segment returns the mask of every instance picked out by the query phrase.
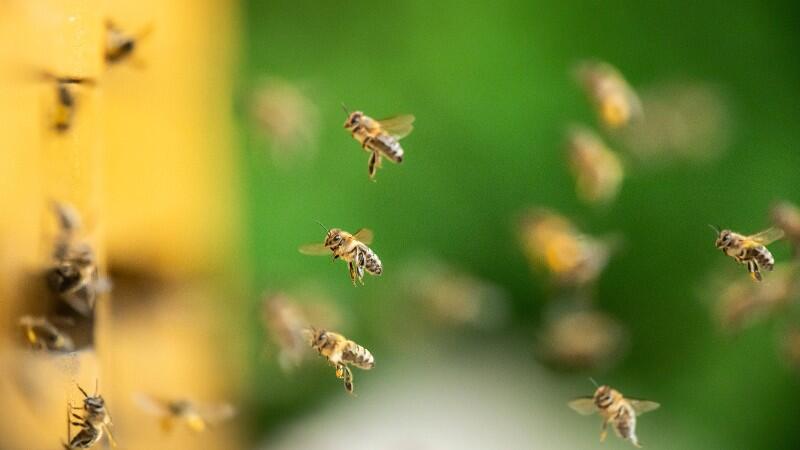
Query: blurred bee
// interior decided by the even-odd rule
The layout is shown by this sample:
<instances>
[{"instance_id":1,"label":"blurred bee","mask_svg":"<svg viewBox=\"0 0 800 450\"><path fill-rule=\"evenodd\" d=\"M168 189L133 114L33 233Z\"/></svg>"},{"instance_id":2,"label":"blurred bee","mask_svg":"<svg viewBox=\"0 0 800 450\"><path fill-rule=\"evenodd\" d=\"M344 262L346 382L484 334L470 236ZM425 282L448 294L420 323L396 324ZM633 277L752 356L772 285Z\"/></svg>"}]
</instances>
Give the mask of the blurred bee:
<instances>
[{"instance_id":1,"label":"blurred bee","mask_svg":"<svg viewBox=\"0 0 800 450\"><path fill-rule=\"evenodd\" d=\"M598 370L608 368L614 365L623 354L627 346L627 333L623 325L612 317L602 312L590 310L579 310L559 314L549 319L538 339L538 346L540 354L545 360L561 368L569 370Z\"/></svg>"},{"instance_id":2,"label":"blurred bee","mask_svg":"<svg viewBox=\"0 0 800 450\"><path fill-rule=\"evenodd\" d=\"M638 96L618 70L608 63L597 61L584 61L577 66L576 77L595 107L600 121L609 128L616 130L643 116L641 102Z\"/></svg>"},{"instance_id":3,"label":"blurred bee","mask_svg":"<svg viewBox=\"0 0 800 450\"><path fill-rule=\"evenodd\" d=\"M44 317L35 317L27 315L19 318L19 324L23 329L26 338L30 345L35 349L62 352L72 352L75 348L73 341L70 336L60 330L48 320Z\"/></svg>"},{"instance_id":4,"label":"blurred bee","mask_svg":"<svg viewBox=\"0 0 800 450\"><path fill-rule=\"evenodd\" d=\"M622 164L618 156L605 145L597 135L585 128L577 127L570 131L568 141L568 149L571 167L577 182L577 194L585 201L591 203L603 203L614 199L618 193L624 173Z\"/></svg>"},{"instance_id":5,"label":"blurred bee","mask_svg":"<svg viewBox=\"0 0 800 450\"><path fill-rule=\"evenodd\" d=\"M720 231L717 227L710 226L718 235L715 246L723 252L741 264L745 264L749 273L754 281L762 281L761 268L772 272L774 265L774 257L766 246L784 236L784 232L777 228L770 228L759 233L747 236L727 230Z\"/></svg>"},{"instance_id":6,"label":"blurred bee","mask_svg":"<svg viewBox=\"0 0 800 450\"><path fill-rule=\"evenodd\" d=\"M61 77L45 72L41 76L47 81L54 82L56 87L55 96L55 105L52 112L52 118L53 128L60 133L64 133L70 130L72 126L77 108L77 101L74 89L74 85L94 85L93 79L78 77Z\"/></svg>"},{"instance_id":7,"label":"blurred bee","mask_svg":"<svg viewBox=\"0 0 800 450\"><path fill-rule=\"evenodd\" d=\"M112 446L117 446L109 427L113 425L111 417L106 407L104 399L97 392L97 383L94 394L88 395L84 389L77 385L84 398L82 407L76 407L69 405L71 412L70 416L76 421L71 424L82 428L77 436L70 441L70 445L77 440L83 435L82 441L89 442L89 446L71 448L88 448L102 438L103 434L106 434ZM78 414L73 411L77 409L83 412L83 414Z\"/></svg>"},{"instance_id":8,"label":"blurred bee","mask_svg":"<svg viewBox=\"0 0 800 450\"><path fill-rule=\"evenodd\" d=\"M716 319L723 330L730 333L736 333L766 317L774 315L789 305L798 293L798 282L795 276L798 267L790 265L776 269L770 277L762 283L753 283L749 280L743 279L738 280L720 279L713 283L712 292L719 294L715 309Z\"/></svg>"},{"instance_id":9,"label":"blurred bee","mask_svg":"<svg viewBox=\"0 0 800 450\"><path fill-rule=\"evenodd\" d=\"M160 418L163 431L168 433L173 429L176 422L181 422L194 432L202 432L212 426L232 418L237 412L232 405L225 403L212 406L199 406L188 400L184 399L167 400L156 398L142 393L138 393L133 397L138 406L145 412Z\"/></svg>"},{"instance_id":10,"label":"blurred bee","mask_svg":"<svg viewBox=\"0 0 800 450\"><path fill-rule=\"evenodd\" d=\"M772 207L771 211L772 221L776 227L784 231L785 235L792 245L794 257L800 255L800 208L789 202L781 202Z\"/></svg>"},{"instance_id":11,"label":"blurred bee","mask_svg":"<svg viewBox=\"0 0 800 450\"><path fill-rule=\"evenodd\" d=\"M344 381L344 385L347 392L352 394L354 389L353 380L353 375L348 365L352 365L361 369L368 370L374 368L374 358L368 350L352 341L337 333L310 328L305 330L304 333L312 348L316 349L336 370L336 376Z\"/></svg>"},{"instance_id":12,"label":"blurred bee","mask_svg":"<svg viewBox=\"0 0 800 450\"><path fill-rule=\"evenodd\" d=\"M351 113L344 108L348 116L344 126L361 145L364 150L371 153L368 166L369 175L370 179L374 179L377 170L381 163L381 157L385 157L394 163L402 163L404 152L399 142L413 130L413 123L416 118L412 115L402 115L386 119L376 120L371 118L359 110Z\"/></svg>"},{"instance_id":13,"label":"blurred bee","mask_svg":"<svg viewBox=\"0 0 800 450\"><path fill-rule=\"evenodd\" d=\"M521 221L520 234L523 250L532 266L541 266L546 268L559 284L582 286L596 280L605 268L617 244L613 238L597 239L581 233L565 217L543 209L526 214Z\"/></svg>"},{"instance_id":14,"label":"blurred bee","mask_svg":"<svg viewBox=\"0 0 800 450\"><path fill-rule=\"evenodd\" d=\"M626 398L618 391L607 386L608 385L598 386L593 396L579 398L568 403L569 407L582 415L590 415L596 412L603 418L603 423L600 441L604 441L607 435L607 428L610 424L618 436L629 441L636 447L641 447L635 432L637 416L656 409L661 406L656 402Z\"/></svg>"},{"instance_id":15,"label":"blurred bee","mask_svg":"<svg viewBox=\"0 0 800 450\"><path fill-rule=\"evenodd\" d=\"M279 348L278 362L284 373L298 367L304 357L306 348L306 339L303 331L309 326L309 322L301 310L294 304L290 302L286 295L278 293L265 298L263 302L263 319L266 328Z\"/></svg>"},{"instance_id":16,"label":"blurred bee","mask_svg":"<svg viewBox=\"0 0 800 450\"><path fill-rule=\"evenodd\" d=\"M128 34L114 24L111 20L106 20L106 42L104 56L107 63L112 64L118 63L127 59L131 58L140 41L152 31L152 27L148 26L137 35Z\"/></svg>"},{"instance_id":17,"label":"blurred bee","mask_svg":"<svg viewBox=\"0 0 800 450\"><path fill-rule=\"evenodd\" d=\"M301 246L299 250L302 254L313 255L323 255L332 252L334 261L340 258L348 263L349 273L353 286L358 281L363 285L364 271L375 276L380 276L384 270L378 255L367 246L373 241L373 234L371 230L362 228L353 235L338 228L328 229L323 226L327 232L324 244L309 244Z\"/></svg>"}]
</instances>

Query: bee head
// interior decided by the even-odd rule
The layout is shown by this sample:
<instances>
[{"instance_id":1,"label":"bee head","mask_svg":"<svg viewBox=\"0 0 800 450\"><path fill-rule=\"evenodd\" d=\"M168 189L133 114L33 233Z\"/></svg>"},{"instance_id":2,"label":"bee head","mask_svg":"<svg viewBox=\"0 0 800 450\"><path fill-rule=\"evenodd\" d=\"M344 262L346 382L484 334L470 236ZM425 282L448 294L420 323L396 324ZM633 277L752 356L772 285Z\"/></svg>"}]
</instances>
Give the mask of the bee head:
<instances>
[{"instance_id":1,"label":"bee head","mask_svg":"<svg viewBox=\"0 0 800 450\"><path fill-rule=\"evenodd\" d=\"M343 231L337 228L334 228L329 230L326 236L325 243L324 245L332 249L338 247L342 244L344 240Z\"/></svg>"},{"instance_id":2,"label":"bee head","mask_svg":"<svg viewBox=\"0 0 800 450\"><path fill-rule=\"evenodd\" d=\"M354 112L350 113L345 123L344 124L344 128L348 129L352 129L360 124L364 116L363 112L359 111Z\"/></svg>"},{"instance_id":3,"label":"bee head","mask_svg":"<svg viewBox=\"0 0 800 450\"><path fill-rule=\"evenodd\" d=\"M322 347L328 338L328 332L323 329L310 329L310 342L312 347L318 348Z\"/></svg>"},{"instance_id":4,"label":"bee head","mask_svg":"<svg viewBox=\"0 0 800 450\"><path fill-rule=\"evenodd\" d=\"M594 394L594 400L595 404L598 408L603 409L607 408L613 401L612 394L612 389L608 385L604 385L597 388Z\"/></svg>"},{"instance_id":5,"label":"bee head","mask_svg":"<svg viewBox=\"0 0 800 450\"><path fill-rule=\"evenodd\" d=\"M719 235L715 242L715 246L720 249L728 248L732 243L734 239L731 230L723 230L719 232Z\"/></svg>"}]
</instances>

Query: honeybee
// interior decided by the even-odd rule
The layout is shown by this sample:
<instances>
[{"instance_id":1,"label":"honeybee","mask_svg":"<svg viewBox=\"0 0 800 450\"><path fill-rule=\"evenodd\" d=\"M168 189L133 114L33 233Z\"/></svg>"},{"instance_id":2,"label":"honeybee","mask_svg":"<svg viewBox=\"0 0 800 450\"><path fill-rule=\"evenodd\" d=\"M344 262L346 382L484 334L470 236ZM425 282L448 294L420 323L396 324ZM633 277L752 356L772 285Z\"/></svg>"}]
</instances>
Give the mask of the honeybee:
<instances>
[{"instance_id":1,"label":"honeybee","mask_svg":"<svg viewBox=\"0 0 800 450\"><path fill-rule=\"evenodd\" d=\"M584 370L588 369L597 370L610 367L619 360L627 346L627 332L621 323L607 314L592 310L579 310L562 313L548 320L538 340L540 354L547 361L561 368L572 370Z\"/></svg>"},{"instance_id":2,"label":"honeybee","mask_svg":"<svg viewBox=\"0 0 800 450\"><path fill-rule=\"evenodd\" d=\"M298 249L301 253L309 255L323 255L332 252L334 261L340 258L348 263L349 273L352 282L355 287L357 281L363 285L364 271L375 276L380 276L383 271L382 263L376 253L367 246L373 241L373 234L371 230L363 228L352 234L337 228L328 229L323 226L327 232L324 243L303 245Z\"/></svg>"},{"instance_id":3,"label":"honeybee","mask_svg":"<svg viewBox=\"0 0 800 450\"><path fill-rule=\"evenodd\" d=\"M148 35L153 28L149 26L136 35L126 33L114 24L111 20L106 20L106 42L104 56L107 63L114 64L122 61L131 57L137 46L139 41Z\"/></svg>"},{"instance_id":4,"label":"honeybee","mask_svg":"<svg viewBox=\"0 0 800 450\"><path fill-rule=\"evenodd\" d=\"M726 229L721 231L718 228L711 226L714 231L718 233L718 238L716 239L715 246L726 254L741 264L745 264L749 273L754 281L762 281L761 268L772 271L774 266L774 257L766 246L784 236L784 232L780 229L776 228L770 228L756 234L747 236Z\"/></svg>"},{"instance_id":5,"label":"honeybee","mask_svg":"<svg viewBox=\"0 0 800 450\"><path fill-rule=\"evenodd\" d=\"M607 428L610 424L620 438L628 440L636 447L641 447L635 432L636 422L636 416L659 408L660 404L651 401L626 398L618 391L606 385L598 386L593 396L578 398L568 403L569 407L582 415L590 415L596 412L604 419L600 439L602 443L607 435Z\"/></svg>"},{"instance_id":6,"label":"honeybee","mask_svg":"<svg viewBox=\"0 0 800 450\"><path fill-rule=\"evenodd\" d=\"M195 432L201 432L212 426L232 418L236 413L235 407L226 403L210 406L200 406L186 399L169 400L153 397L139 392L133 397L137 404L142 410L161 419L161 425L164 432L169 432L174 428L175 422L182 422L190 429Z\"/></svg>"},{"instance_id":7,"label":"honeybee","mask_svg":"<svg viewBox=\"0 0 800 450\"><path fill-rule=\"evenodd\" d=\"M19 318L19 324L23 329L27 340L32 347L41 350L46 350L62 352L72 352L75 348L73 341L70 336L60 330L45 317L35 317L27 315Z\"/></svg>"},{"instance_id":8,"label":"honeybee","mask_svg":"<svg viewBox=\"0 0 800 450\"><path fill-rule=\"evenodd\" d=\"M263 304L263 316L265 325L279 348L278 362L281 368L286 372L297 367L304 357L306 348L306 339L303 332L309 325L308 321L303 312L292 303L282 294L276 294L265 298Z\"/></svg>"},{"instance_id":9,"label":"honeybee","mask_svg":"<svg viewBox=\"0 0 800 450\"><path fill-rule=\"evenodd\" d=\"M64 446L67 448L88 448L101 439L103 434L107 435L112 446L116 446L116 442L112 435L109 427L113 425L111 417L106 407L103 397L97 393L97 383L94 394L88 395L84 389L77 385L77 387L84 396L83 405L80 407L69 405L70 417L76 421L71 424L76 426L81 427L81 431L70 442L70 447ZM83 443L84 447L72 445L74 442ZM75 413L76 409L83 411L82 415Z\"/></svg>"},{"instance_id":10,"label":"honeybee","mask_svg":"<svg viewBox=\"0 0 800 450\"><path fill-rule=\"evenodd\" d=\"M52 116L53 128L60 133L65 133L71 128L77 108L77 101L74 89L74 85L93 85L94 81L92 79L80 77L68 77L56 76L46 72L41 75L45 80L55 82L56 92L55 90L56 97L55 106L52 112Z\"/></svg>"},{"instance_id":11,"label":"honeybee","mask_svg":"<svg viewBox=\"0 0 800 450\"><path fill-rule=\"evenodd\" d=\"M67 439L68 443L62 443L64 450L68 450L87 449L92 447L102 439L104 433L102 427L96 427L85 421L79 420L70 422L71 418L71 410L69 407L67 411L68 418ZM71 435L71 427L70 425L79 427L80 431L73 437Z\"/></svg>"},{"instance_id":12,"label":"honeybee","mask_svg":"<svg viewBox=\"0 0 800 450\"><path fill-rule=\"evenodd\" d=\"M352 395L354 388L353 377L349 364L364 370L368 370L374 368L374 357L368 350L339 334L322 329L318 330L311 328L303 331L312 348L316 349L336 370L336 377L343 380L346 391Z\"/></svg>"},{"instance_id":13,"label":"honeybee","mask_svg":"<svg viewBox=\"0 0 800 450\"><path fill-rule=\"evenodd\" d=\"M577 192L582 199L590 203L605 202L613 199L618 193L623 176L623 166L618 156L605 145L598 136L585 128L576 127L570 131L568 141L568 149L571 167L577 182Z\"/></svg>"},{"instance_id":14,"label":"honeybee","mask_svg":"<svg viewBox=\"0 0 800 450\"><path fill-rule=\"evenodd\" d=\"M576 71L577 78L587 95L593 103L601 122L611 129L617 129L625 126L634 120L639 118L643 115L641 102L638 96L618 70L608 63L597 61L586 61L579 64Z\"/></svg>"},{"instance_id":15,"label":"honeybee","mask_svg":"<svg viewBox=\"0 0 800 450\"><path fill-rule=\"evenodd\" d=\"M377 120L371 118L359 110L351 113L344 108L348 116L344 126L361 145L364 150L371 153L368 166L369 175L370 179L374 179L377 170L381 163L381 157L385 157L395 163L402 163L404 152L399 141L410 133L413 129L414 116L409 114L392 117L387 119Z\"/></svg>"},{"instance_id":16,"label":"honeybee","mask_svg":"<svg viewBox=\"0 0 800 450\"><path fill-rule=\"evenodd\" d=\"M776 227L782 229L793 248L793 253L795 256L800 255L800 208L789 202L781 202L772 207L771 213L772 220Z\"/></svg>"}]
</instances>

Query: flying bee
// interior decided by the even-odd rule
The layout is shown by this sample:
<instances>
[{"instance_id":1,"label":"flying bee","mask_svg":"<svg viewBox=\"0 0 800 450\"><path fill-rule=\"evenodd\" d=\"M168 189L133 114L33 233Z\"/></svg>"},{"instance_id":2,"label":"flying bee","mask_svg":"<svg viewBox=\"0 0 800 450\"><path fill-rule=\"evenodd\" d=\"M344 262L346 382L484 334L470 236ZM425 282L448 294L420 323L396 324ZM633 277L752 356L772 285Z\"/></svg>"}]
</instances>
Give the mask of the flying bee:
<instances>
[{"instance_id":1,"label":"flying bee","mask_svg":"<svg viewBox=\"0 0 800 450\"><path fill-rule=\"evenodd\" d=\"M568 149L571 167L576 178L578 195L584 200L590 203L600 203L612 200L618 193L623 177L623 165L616 153L610 150L597 135L585 128L575 128L569 132L568 143Z\"/></svg>"},{"instance_id":2,"label":"flying bee","mask_svg":"<svg viewBox=\"0 0 800 450\"><path fill-rule=\"evenodd\" d=\"M618 391L606 385L597 387L594 395L576 399L568 403L569 407L582 415L590 415L596 412L603 418L603 422L600 441L604 441L607 435L607 428L610 424L618 436L623 439L628 440L636 447L641 447L635 432L637 416L659 408L660 404L651 401L626 398Z\"/></svg>"},{"instance_id":3,"label":"flying bee","mask_svg":"<svg viewBox=\"0 0 800 450\"><path fill-rule=\"evenodd\" d=\"M568 370L597 370L606 369L613 366L625 352L628 345L628 334L623 324L610 315L591 309L561 312L549 318L538 339L539 352L543 359L556 366Z\"/></svg>"},{"instance_id":4,"label":"flying bee","mask_svg":"<svg viewBox=\"0 0 800 450\"><path fill-rule=\"evenodd\" d=\"M800 209L795 205L789 202L781 202L772 207L771 213L772 220L776 227L782 229L786 235L787 239L792 243L794 257L800 255Z\"/></svg>"},{"instance_id":5,"label":"flying bee","mask_svg":"<svg viewBox=\"0 0 800 450\"><path fill-rule=\"evenodd\" d=\"M595 107L599 118L603 124L612 129L618 129L627 125L632 121L642 117L643 113L642 105L638 96L619 71L608 63L596 61L586 61L579 64L576 70L576 77Z\"/></svg>"},{"instance_id":6,"label":"flying bee","mask_svg":"<svg viewBox=\"0 0 800 450\"><path fill-rule=\"evenodd\" d=\"M138 406L145 412L160 418L162 428L164 432L169 432L173 429L176 422L181 422L194 432L203 432L211 426L215 425L231 418L236 414L236 410L232 405L225 403L207 406L200 406L186 399L179 399L169 400L153 397L139 392L134 398Z\"/></svg>"},{"instance_id":7,"label":"flying bee","mask_svg":"<svg viewBox=\"0 0 800 450\"><path fill-rule=\"evenodd\" d=\"M278 361L281 368L286 372L297 367L305 356L306 339L302 331L308 327L308 321L303 312L292 303L282 294L274 294L265 298L263 304L263 317L265 326L272 336L279 349Z\"/></svg>"},{"instance_id":8,"label":"flying bee","mask_svg":"<svg viewBox=\"0 0 800 450\"><path fill-rule=\"evenodd\" d=\"M374 357L368 350L352 341L337 333L311 328L303 331L312 348L316 349L336 370L336 377L343 380L346 391L352 395L354 389L352 372L348 366L352 365L364 370L368 370L374 368Z\"/></svg>"},{"instance_id":9,"label":"flying bee","mask_svg":"<svg viewBox=\"0 0 800 450\"><path fill-rule=\"evenodd\" d=\"M388 119L376 120L371 118L359 110L351 113L344 108L348 116L344 126L361 145L364 150L370 153L368 168L370 179L374 179L377 170L380 166L382 156L395 163L402 163L404 152L399 141L410 133L413 129L414 116L409 114L396 116Z\"/></svg>"},{"instance_id":10,"label":"flying bee","mask_svg":"<svg viewBox=\"0 0 800 450\"><path fill-rule=\"evenodd\" d=\"M113 65L126 59L131 58L140 41L152 31L152 27L148 26L139 33L135 35L126 33L111 21L107 19L106 24L106 42L104 54L106 62Z\"/></svg>"},{"instance_id":11,"label":"flying bee","mask_svg":"<svg viewBox=\"0 0 800 450\"><path fill-rule=\"evenodd\" d=\"M760 269L773 270L774 264L774 257L766 246L784 236L784 232L777 228L770 228L756 234L747 236L726 229L721 231L715 227L710 227L719 235L714 245L723 252L741 264L745 264L749 273L754 281L762 281Z\"/></svg>"},{"instance_id":12,"label":"flying bee","mask_svg":"<svg viewBox=\"0 0 800 450\"><path fill-rule=\"evenodd\" d=\"M77 98L74 90L74 86L79 85L94 85L94 81L90 78L57 76L43 71L42 78L47 81L51 81L55 83L55 105L52 111L52 118L53 128L60 133L64 133L70 130L72 126L77 108Z\"/></svg>"},{"instance_id":13,"label":"flying bee","mask_svg":"<svg viewBox=\"0 0 800 450\"><path fill-rule=\"evenodd\" d=\"M60 330L45 317L35 317L27 315L19 318L19 324L23 329L27 340L32 347L41 350L45 350L61 352L70 352L74 351L75 347L74 343L70 336Z\"/></svg>"},{"instance_id":14,"label":"flying bee","mask_svg":"<svg viewBox=\"0 0 800 450\"><path fill-rule=\"evenodd\" d=\"M107 282L100 278L94 253L89 246L82 246L81 248L73 249L61 259L56 262L55 266L51 268L47 275L48 283L51 289L61 299L71 306L74 310L87 317L93 310L97 295L107 290Z\"/></svg>"},{"instance_id":15,"label":"flying bee","mask_svg":"<svg viewBox=\"0 0 800 450\"><path fill-rule=\"evenodd\" d=\"M83 441L91 442L88 446L82 447L70 447L73 448L88 448L102 438L103 434L107 435L112 446L116 446L116 442L112 435L109 427L113 425L111 417L106 407L104 398L97 393L97 384L96 382L95 391L91 396L79 385L76 386L84 396L82 407L69 406L71 417L77 421L71 424L81 427L81 431L71 442L75 441L83 434ZM82 415L75 413L75 409L83 411ZM95 438L91 441L89 438Z\"/></svg>"},{"instance_id":16,"label":"flying bee","mask_svg":"<svg viewBox=\"0 0 800 450\"><path fill-rule=\"evenodd\" d=\"M348 263L349 273L352 282L355 287L357 281L363 285L364 271L375 276L380 276L383 271L382 263L376 253L367 246L373 241L373 234L371 230L363 228L352 234L337 228L328 229L323 226L327 232L324 243L303 245L298 249L301 253L309 255L323 255L332 252L334 261L340 258Z\"/></svg>"}]
</instances>

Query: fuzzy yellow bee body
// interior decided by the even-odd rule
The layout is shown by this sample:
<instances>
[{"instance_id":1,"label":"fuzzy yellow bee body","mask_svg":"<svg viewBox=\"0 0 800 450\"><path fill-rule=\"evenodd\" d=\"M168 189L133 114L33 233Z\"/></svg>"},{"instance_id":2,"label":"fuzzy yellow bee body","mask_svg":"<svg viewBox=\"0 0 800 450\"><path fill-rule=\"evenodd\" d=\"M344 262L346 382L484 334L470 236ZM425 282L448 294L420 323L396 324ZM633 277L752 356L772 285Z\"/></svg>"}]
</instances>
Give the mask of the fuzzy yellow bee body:
<instances>
[{"instance_id":1,"label":"fuzzy yellow bee body","mask_svg":"<svg viewBox=\"0 0 800 450\"><path fill-rule=\"evenodd\" d=\"M349 114L344 126L361 145L363 149L371 154L369 161L368 169L370 178L373 179L380 164L382 156L395 163L402 163L404 155L404 151L399 141L410 133L413 129L413 123L416 118L412 115L403 115L381 120L372 119L359 110Z\"/></svg>"},{"instance_id":2,"label":"fuzzy yellow bee body","mask_svg":"<svg viewBox=\"0 0 800 450\"><path fill-rule=\"evenodd\" d=\"M337 378L343 379L345 388L348 393L353 393L354 388L353 381L353 376L349 366L352 365L364 370L368 370L374 368L374 357L367 349L351 340L346 338L340 334L324 330L318 330L310 329L306 331L308 340L311 346L318 351L321 356L325 357L328 361L336 370L336 374Z\"/></svg>"},{"instance_id":3,"label":"fuzzy yellow bee body","mask_svg":"<svg viewBox=\"0 0 800 450\"><path fill-rule=\"evenodd\" d=\"M383 267L381 261L377 255L368 245L372 241L373 235L370 229L360 229L354 235L337 228L329 229L323 244L308 244L300 247L300 253L314 255L323 255L331 252L334 260L341 259L348 263L349 273L352 282L355 286L357 280L362 284L365 272L375 276L380 276L383 272Z\"/></svg>"},{"instance_id":4,"label":"fuzzy yellow bee body","mask_svg":"<svg viewBox=\"0 0 800 450\"><path fill-rule=\"evenodd\" d=\"M715 243L716 247L739 263L746 265L749 273L754 281L762 281L761 268L769 271L773 270L775 261L773 256L766 246L784 236L784 232L777 228L770 228L759 233L747 236L726 229L718 232L718 237Z\"/></svg>"},{"instance_id":5,"label":"fuzzy yellow bee body","mask_svg":"<svg viewBox=\"0 0 800 450\"><path fill-rule=\"evenodd\" d=\"M604 441L607 435L607 428L610 424L620 438L630 441L635 447L641 447L636 434L636 420L637 416L661 407L658 403L645 400L630 399L625 397L618 391L606 385L598 387L593 396L582 397L569 402L569 407L582 415L597 413L603 418L603 425L600 440Z\"/></svg>"},{"instance_id":6,"label":"fuzzy yellow bee body","mask_svg":"<svg viewBox=\"0 0 800 450\"><path fill-rule=\"evenodd\" d=\"M187 399L177 399L169 400L155 397L137 392L134 399L140 409L149 414L159 418L163 432L170 432L174 427L176 422L180 422L194 432L203 432L211 426L232 418L236 414L236 410L232 405L225 403L210 405L199 405Z\"/></svg>"}]
</instances>

